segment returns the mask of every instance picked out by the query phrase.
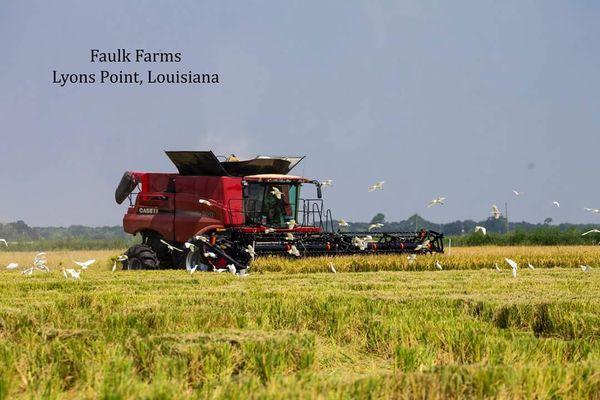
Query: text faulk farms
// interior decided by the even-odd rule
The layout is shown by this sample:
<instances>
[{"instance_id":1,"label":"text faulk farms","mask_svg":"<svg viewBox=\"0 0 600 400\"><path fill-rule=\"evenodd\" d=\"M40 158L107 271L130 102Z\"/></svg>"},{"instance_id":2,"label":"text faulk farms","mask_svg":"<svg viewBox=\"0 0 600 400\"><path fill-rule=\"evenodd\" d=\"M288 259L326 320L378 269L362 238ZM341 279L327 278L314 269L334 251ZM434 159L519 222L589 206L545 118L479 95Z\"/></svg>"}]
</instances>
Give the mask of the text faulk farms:
<instances>
[{"instance_id":1,"label":"text faulk farms","mask_svg":"<svg viewBox=\"0 0 600 400\"><path fill-rule=\"evenodd\" d=\"M115 51L101 51L98 49L90 49L90 62L95 63L118 63L139 62L150 63L159 62L163 63L172 62L176 63L181 62L182 58L181 52L149 52L143 49L137 49L133 51L129 51L125 49L118 49Z\"/></svg>"}]
</instances>

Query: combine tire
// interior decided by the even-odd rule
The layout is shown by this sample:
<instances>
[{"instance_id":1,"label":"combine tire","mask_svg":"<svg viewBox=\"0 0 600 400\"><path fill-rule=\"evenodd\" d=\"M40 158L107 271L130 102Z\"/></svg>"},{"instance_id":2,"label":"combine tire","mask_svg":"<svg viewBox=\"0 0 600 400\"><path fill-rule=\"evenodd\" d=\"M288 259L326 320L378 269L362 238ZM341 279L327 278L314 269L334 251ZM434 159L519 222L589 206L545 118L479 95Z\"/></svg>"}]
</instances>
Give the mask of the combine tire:
<instances>
[{"instance_id":1,"label":"combine tire","mask_svg":"<svg viewBox=\"0 0 600 400\"><path fill-rule=\"evenodd\" d=\"M126 254L128 258L124 263L124 269L134 270L149 269L157 269L159 266L159 262L156 254L150 246L143 244L138 244L129 248Z\"/></svg>"}]
</instances>

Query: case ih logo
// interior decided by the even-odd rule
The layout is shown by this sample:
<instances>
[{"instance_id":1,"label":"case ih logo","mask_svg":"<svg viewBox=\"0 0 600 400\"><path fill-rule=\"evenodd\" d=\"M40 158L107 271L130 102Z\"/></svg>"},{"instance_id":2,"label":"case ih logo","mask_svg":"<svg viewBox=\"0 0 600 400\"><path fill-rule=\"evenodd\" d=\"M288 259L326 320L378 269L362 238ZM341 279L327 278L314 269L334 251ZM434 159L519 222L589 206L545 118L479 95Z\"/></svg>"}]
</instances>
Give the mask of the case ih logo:
<instances>
[{"instance_id":1,"label":"case ih logo","mask_svg":"<svg viewBox=\"0 0 600 400\"><path fill-rule=\"evenodd\" d=\"M159 209L158 208L146 207L141 207L138 209L138 213L141 214L157 214L159 213Z\"/></svg>"}]
</instances>

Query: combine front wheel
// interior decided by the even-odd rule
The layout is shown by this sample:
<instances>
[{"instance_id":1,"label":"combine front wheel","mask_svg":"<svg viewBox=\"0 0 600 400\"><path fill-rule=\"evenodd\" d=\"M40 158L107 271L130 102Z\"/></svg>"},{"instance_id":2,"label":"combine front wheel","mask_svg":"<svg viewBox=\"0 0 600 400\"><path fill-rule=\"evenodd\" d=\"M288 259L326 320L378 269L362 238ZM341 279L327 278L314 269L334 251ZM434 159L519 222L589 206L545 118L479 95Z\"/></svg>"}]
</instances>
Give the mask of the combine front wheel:
<instances>
[{"instance_id":1,"label":"combine front wheel","mask_svg":"<svg viewBox=\"0 0 600 400\"><path fill-rule=\"evenodd\" d=\"M126 253L127 257L127 260L123 261L123 269L135 270L148 269L157 269L159 265L159 262L156 254L150 246L142 244L138 244L129 248Z\"/></svg>"}]
</instances>

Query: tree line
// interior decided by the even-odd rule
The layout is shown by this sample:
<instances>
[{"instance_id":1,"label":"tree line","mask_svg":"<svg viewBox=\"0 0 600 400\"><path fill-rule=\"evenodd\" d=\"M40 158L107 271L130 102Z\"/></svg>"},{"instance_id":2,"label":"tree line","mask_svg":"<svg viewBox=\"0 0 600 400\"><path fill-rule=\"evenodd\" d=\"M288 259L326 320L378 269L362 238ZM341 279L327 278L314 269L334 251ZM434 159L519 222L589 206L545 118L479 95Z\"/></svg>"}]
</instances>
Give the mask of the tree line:
<instances>
[{"instance_id":1,"label":"tree line","mask_svg":"<svg viewBox=\"0 0 600 400\"><path fill-rule=\"evenodd\" d=\"M416 214L404 220L393 222L386 222L384 214L378 213L368 222L348 222L349 226L340 230L348 232L363 232L368 230L369 225L376 223L385 224L378 231L390 232L394 231L405 232L417 231L424 229L437 231L452 239L453 245L568 245L600 244L600 235L592 234L584 236L581 234L598 226L591 224L572 224L566 223L553 225L547 219L544 223L510 222L507 227L505 218L495 219L491 217L483 221L461 220L442 224L429 221ZM135 237L124 232L122 226L110 226L92 227L77 225L66 227L31 227L23 221L8 223L0 223L0 236L9 242L11 250L18 251L22 250L39 251L64 249L81 250L126 248L139 241L139 237ZM482 226L487 229L487 235L475 231L475 226ZM341 229L335 220L333 224L335 230Z\"/></svg>"}]
</instances>

